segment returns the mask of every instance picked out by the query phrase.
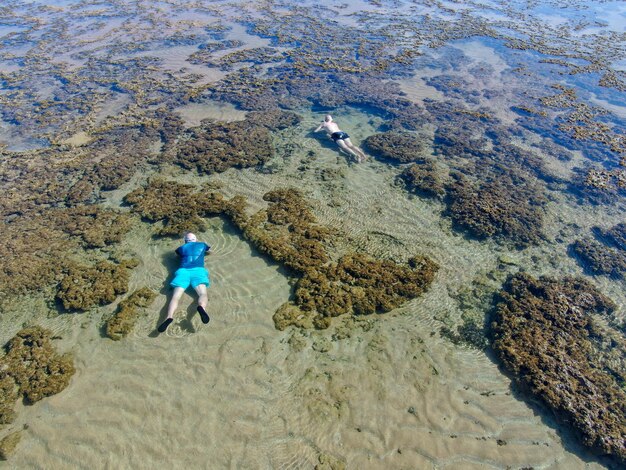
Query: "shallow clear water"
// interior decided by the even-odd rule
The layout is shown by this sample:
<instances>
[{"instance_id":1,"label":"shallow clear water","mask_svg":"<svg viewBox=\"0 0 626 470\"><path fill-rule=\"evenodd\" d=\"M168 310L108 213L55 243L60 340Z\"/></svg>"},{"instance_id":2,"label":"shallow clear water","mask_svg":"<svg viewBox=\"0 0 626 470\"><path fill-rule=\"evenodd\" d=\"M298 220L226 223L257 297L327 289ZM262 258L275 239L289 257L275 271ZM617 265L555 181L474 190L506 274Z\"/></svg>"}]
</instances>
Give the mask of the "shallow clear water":
<instances>
[{"instance_id":1,"label":"shallow clear water","mask_svg":"<svg viewBox=\"0 0 626 470\"><path fill-rule=\"evenodd\" d=\"M275 156L264 169L233 170L206 176L168 164L142 171L116 190L103 192L99 205L125 210L123 196L156 174L181 182L218 184L224 196L245 195L254 211L266 207L262 194L279 187L293 186L303 190L319 222L339 231L338 246L361 250L379 258L401 261L418 252L430 257L442 266L429 292L387 314L364 319L342 340L335 335L345 318L328 331L275 330L271 315L293 292L284 270L260 255L227 222L211 218L202 237L215 251L206 261L213 282L209 290L210 326L200 323L192 296L186 295L168 332L155 338L154 330L164 313L169 293L167 282L175 268L177 240L153 237L158 226L137 222L120 246L141 261L132 274L129 291L146 286L160 293L130 337L116 343L101 335L102 323L115 309L116 303L78 314L58 314L48 291L14 299L0 317L0 342L5 343L25 324L40 324L61 337L54 345L74 354L77 372L67 390L31 406L18 405L18 417L0 436L27 425L21 444L9 462L0 462L0 468L150 468L165 464L174 468L313 468L322 453L343 459L349 468L603 468L608 464L580 446L570 430L516 391L491 354L451 342L440 334L441 326L458 327L466 314L484 318L485 310L465 308L458 299L467 287L480 282L496 291L503 275L521 270L536 276L584 276L616 302L615 320L623 319L626 294L624 279L588 275L566 247L596 227L608 228L624 220L626 207L623 195L605 206L582 203L568 188L549 187L542 241L521 251L493 240L475 240L454 229L442 201L409 194L396 180L402 166L371 158L360 166L350 161L326 138L310 133L329 111L359 147L391 120L380 104L360 95L359 100L334 106L297 102L291 109L302 117L300 125L273 133ZM78 150L111 123L163 106L177 112L186 127L198 126L203 119L234 121L245 119L246 109L211 92L211 86L254 63L254 59L224 66L219 59L234 51L270 47L318 60L333 46L350 52L322 74L348 63L359 42L380 48L380 56L413 46L421 54L372 78L372 94L397 86L397 96L419 105L448 102L458 109L487 112L495 124L519 130L510 143L540 155L549 179L573 180L576 169L589 165L618 166L617 154L602 146L594 153L574 149L566 160L532 146L543 139L567 139L556 129L565 109L552 110L540 125L521 127L519 106L536 107L538 98L555 94L554 83L573 87L580 101L607 112L600 117L619 136L626 126L626 101L623 90L598 86L598 71L569 75L562 65L541 62L556 54L509 48L511 39L539 35L558 42L563 58L571 51L594 47L612 33L623 34L605 51L608 65L619 71L626 22L620 2L580 2L566 10L557 2L538 2L529 10L524 2L349 2L345 5L321 2L78 2L10 1L0 24L1 102L3 106L1 132L3 175L10 157L60 142ZM210 54L211 64L193 63L189 58L203 45L228 40L242 42ZM494 38L480 32L446 35L463 29L470 18L505 33ZM303 26L295 33L318 38L293 42L282 22L301 13ZM257 64L256 79L265 79L298 59ZM436 121L418 129L430 140L424 154L445 161L435 150ZM49 114L42 101L65 104ZM310 89L310 96L326 91L323 84ZM267 26L263 35L254 28ZM387 37L378 28L388 26Z\"/></svg>"}]
</instances>

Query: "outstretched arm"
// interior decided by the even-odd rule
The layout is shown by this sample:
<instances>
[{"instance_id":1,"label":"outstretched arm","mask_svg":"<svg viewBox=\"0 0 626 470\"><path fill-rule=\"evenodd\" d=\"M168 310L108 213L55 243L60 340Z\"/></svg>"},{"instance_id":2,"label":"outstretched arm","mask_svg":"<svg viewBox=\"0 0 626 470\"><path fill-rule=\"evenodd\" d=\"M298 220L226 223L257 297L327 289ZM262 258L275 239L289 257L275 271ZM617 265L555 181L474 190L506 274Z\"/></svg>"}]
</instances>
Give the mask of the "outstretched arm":
<instances>
[{"instance_id":1,"label":"outstretched arm","mask_svg":"<svg viewBox=\"0 0 626 470\"><path fill-rule=\"evenodd\" d=\"M314 132L318 132L320 131L324 128L324 124L326 123L322 122L314 131Z\"/></svg>"}]
</instances>

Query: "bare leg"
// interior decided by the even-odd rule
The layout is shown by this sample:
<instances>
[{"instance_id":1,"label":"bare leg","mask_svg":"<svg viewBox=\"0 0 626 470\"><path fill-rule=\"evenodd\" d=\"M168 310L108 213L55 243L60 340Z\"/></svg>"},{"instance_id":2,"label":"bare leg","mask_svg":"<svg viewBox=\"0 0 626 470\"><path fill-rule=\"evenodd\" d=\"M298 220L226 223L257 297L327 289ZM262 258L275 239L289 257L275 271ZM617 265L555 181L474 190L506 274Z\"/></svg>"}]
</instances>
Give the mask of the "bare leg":
<instances>
[{"instance_id":1,"label":"bare leg","mask_svg":"<svg viewBox=\"0 0 626 470\"><path fill-rule=\"evenodd\" d=\"M206 324L209 322L209 317L207 313L206 314L206 309L208 301L207 290L207 286L204 284L200 284L194 288L199 297L198 300L198 307L197 309L201 317L202 322Z\"/></svg>"},{"instance_id":2,"label":"bare leg","mask_svg":"<svg viewBox=\"0 0 626 470\"><path fill-rule=\"evenodd\" d=\"M179 301L183 294L185 289L181 287L175 287L173 292L172 297L168 306L167 318L173 318L175 312L178 306Z\"/></svg>"},{"instance_id":3,"label":"bare leg","mask_svg":"<svg viewBox=\"0 0 626 470\"><path fill-rule=\"evenodd\" d=\"M162 333L165 332L169 325L172 323L174 314L178 306L179 301L183 294L185 290L181 287L175 287L169 304L168 305L168 311L166 320L158 327L158 331Z\"/></svg>"},{"instance_id":4,"label":"bare leg","mask_svg":"<svg viewBox=\"0 0 626 470\"><path fill-rule=\"evenodd\" d=\"M344 139L344 141L349 148L355 153L357 154L357 159L359 163L364 161L366 160L366 156L362 150L351 142L350 138L346 138L348 139Z\"/></svg>"},{"instance_id":5,"label":"bare leg","mask_svg":"<svg viewBox=\"0 0 626 470\"><path fill-rule=\"evenodd\" d=\"M345 141L340 139L340 140L335 141L343 151L356 158L357 161L361 161L359 155L355 152L347 145Z\"/></svg>"}]
</instances>

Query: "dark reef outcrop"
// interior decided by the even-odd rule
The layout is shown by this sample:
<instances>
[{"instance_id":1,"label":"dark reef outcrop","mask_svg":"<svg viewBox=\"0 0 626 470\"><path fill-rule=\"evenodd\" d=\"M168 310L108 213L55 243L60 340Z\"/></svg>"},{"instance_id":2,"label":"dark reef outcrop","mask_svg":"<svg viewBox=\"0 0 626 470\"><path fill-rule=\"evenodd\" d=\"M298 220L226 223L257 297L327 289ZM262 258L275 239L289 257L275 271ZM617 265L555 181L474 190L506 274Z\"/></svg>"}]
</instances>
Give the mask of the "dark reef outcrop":
<instances>
[{"instance_id":1,"label":"dark reef outcrop","mask_svg":"<svg viewBox=\"0 0 626 470\"><path fill-rule=\"evenodd\" d=\"M503 171L487 176L483 176L479 182L472 182L462 174L453 174L454 181L447 186L447 194L448 206L447 213L456 225L464 229L477 238L493 237L509 240L517 246L522 248L536 243L542 238L541 229L543 222L543 210L546 200L542 192L532 180L522 174L509 171Z\"/></svg>"},{"instance_id":2,"label":"dark reef outcrop","mask_svg":"<svg viewBox=\"0 0 626 470\"><path fill-rule=\"evenodd\" d=\"M584 238L577 240L570 245L571 250L580 261L585 269L593 274L598 274L619 277L624 277L626 274L626 252L603 244L590 238Z\"/></svg>"},{"instance_id":3,"label":"dark reef outcrop","mask_svg":"<svg viewBox=\"0 0 626 470\"><path fill-rule=\"evenodd\" d=\"M78 206L71 208L44 208L36 213L30 213L26 216L10 218L7 222L0 222L4 237L0 247L0 256L3 261L0 265L0 300L4 297L24 294L30 291L44 289L58 281L74 264L72 255L83 250L108 249L120 242L131 226L131 219L129 215L121 212L96 206Z\"/></svg>"},{"instance_id":4,"label":"dark reef outcrop","mask_svg":"<svg viewBox=\"0 0 626 470\"><path fill-rule=\"evenodd\" d=\"M273 149L270 131L283 129L297 124L301 119L294 113L274 109L263 113L258 112L252 113L243 121L223 122L204 120L200 126L192 128L184 133L177 145L172 161L187 169L197 169L198 172L207 174L223 172L230 168L243 168L252 167L263 164L273 156Z\"/></svg>"},{"instance_id":5,"label":"dark reef outcrop","mask_svg":"<svg viewBox=\"0 0 626 470\"><path fill-rule=\"evenodd\" d=\"M571 254L573 254L587 271L593 274L609 275L618 278L622 278L626 277L626 223L621 223L605 230L595 226L592 231L595 238L585 237L577 240L570 245Z\"/></svg>"},{"instance_id":6,"label":"dark reef outcrop","mask_svg":"<svg viewBox=\"0 0 626 470\"><path fill-rule=\"evenodd\" d=\"M422 194L431 197L436 197L441 198L446 194L445 185L448 178L447 171L440 170L436 164L431 160L421 164L413 164L405 168L398 177L405 185L406 189L410 192L417 194Z\"/></svg>"},{"instance_id":7,"label":"dark reef outcrop","mask_svg":"<svg viewBox=\"0 0 626 470\"><path fill-rule=\"evenodd\" d=\"M518 274L509 279L500 293L491 328L494 349L506 369L511 372L517 384L538 398L562 420L574 428L585 445L602 454L608 454L626 464L626 392L623 387L626 382L626 369L623 361L614 360L626 354L626 343L623 336L594 320L594 315L605 315L615 308L614 303L583 279L566 278L559 280L544 278L537 280L526 274ZM609 339L610 349L603 346L603 339Z\"/></svg>"},{"instance_id":8,"label":"dark reef outcrop","mask_svg":"<svg viewBox=\"0 0 626 470\"><path fill-rule=\"evenodd\" d=\"M390 131L369 136L365 139L364 144L366 150L374 156L400 163L407 163L425 160L424 149L424 139L417 134L406 132Z\"/></svg>"},{"instance_id":9,"label":"dark reef outcrop","mask_svg":"<svg viewBox=\"0 0 626 470\"><path fill-rule=\"evenodd\" d=\"M66 388L75 370L72 357L68 354L60 355L56 352L52 344L50 331L37 326L32 326L19 331L5 346L5 354L0 360L0 421L1 425L12 422L15 416L13 409L16 400L22 395L28 403L34 403L48 396L56 394Z\"/></svg>"}]
</instances>

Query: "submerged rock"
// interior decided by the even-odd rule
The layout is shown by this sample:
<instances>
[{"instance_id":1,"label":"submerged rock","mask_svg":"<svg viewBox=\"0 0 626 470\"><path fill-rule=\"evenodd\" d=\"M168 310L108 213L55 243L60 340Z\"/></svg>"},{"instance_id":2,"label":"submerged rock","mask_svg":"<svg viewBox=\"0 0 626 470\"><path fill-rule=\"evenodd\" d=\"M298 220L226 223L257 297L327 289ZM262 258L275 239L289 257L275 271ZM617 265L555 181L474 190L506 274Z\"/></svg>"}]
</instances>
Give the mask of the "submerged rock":
<instances>
[{"instance_id":1,"label":"submerged rock","mask_svg":"<svg viewBox=\"0 0 626 470\"><path fill-rule=\"evenodd\" d=\"M250 216L246 212L246 200L239 196L226 201L219 193L195 192L193 186L154 179L149 186L129 193L125 199L144 217L152 221L165 220L167 233L173 220L176 227L183 218L201 221L202 217L221 214L230 219L243 235L256 249L287 268L292 276L297 278L294 300L280 307L273 317L276 327L281 330L290 325L306 328L326 329L330 324L330 317L346 314L366 314L387 312L420 295L430 286L438 269L437 264L424 256L413 256L406 266L390 261L374 259L363 253L347 253L337 261L332 260L328 248L332 243L334 231L318 224L309 205L299 190L291 188L270 191L262 198L269 203L269 207Z\"/></svg>"},{"instance_id":2,"label":"submerged rock","mask_svg":"<svg viewBox=\"0 0 626 470\"><path fill-rule=\"evenodd\" d=\"M14 453L21 439L22 435L22 431L20 430L7 435L0 442L0 460L8 460L10 456Z\"/></svg>"},{"instance_id":3,"label":"submerged rock","mask_svg":"<svg viewBox=\"0 0 626 470\"><path fill-rule=\"evenodd\" d=\"M48 330L36 326L22 329L9 341L5 347L6 354L0 359L0 382L3 392L8 392L7 396L3 394L0 422L9 423L14 419L13 407L8 405L19 396L23 396L30 403L34 403L48 396L56 394L66 388L75 370L72 357L68 354L60 355L54 349L51 340L52 333Z\"/></svg>"},{"instance_id":4,"label":"submerged rock","mask_svg":"<svg viewBox=\"0 0 626 470\"><path fill-rule=\"evenodd\" d=\"M440 170L433 161L428 161L422 164L413 164L405 168L398 178L404 182L408 191L417 194L423 194L432 197L437 197L442 198L445 194L445 182L447 178L447 171Z\"/></svg>"},{"instance_id":5,"label":"submerged rock","mask_svg":"<svg viewBox=\"0 0 626 470\"><path fill-rule=\"evenodd\" d=\"M447 212L455 224L479 238L495 237L512 241L517 246L522 248L540 241L542 237L541 230L543 223L543 210L546 200L542 192L533 182L522 175L506 171L478 183L472 183L464 176L459 174L455 175L455 181L447 187L449 199Z\"/></svg>"},{"instance_id":6,"label":"submerged rock","mask_svg":"<svg viewBox=\"0 0 626 470\"><path fill-rule=\"evenodd\" d=\"M603 244L588 238L583 239L579 239L570 245L572 251L578 258L582 262L584 267L593 274L604 274L623 278L626 274L626 252Z\"/></svg>"},{"instance_id":7,"label":"submerged rock","mask_svg":"<svg viewBox=\"0 0 626 470\"><path fill-rule=\"evenodd\" d=\"M119 303L117 312L106 322L106 333L108 337L114 340L119 340L128 335L134 328L141 309L149 306L153 301L157 294L151 289L145 287L135 291L126 299Z\"/></svg>"},{"instance_id":8,"label":"submerged rock","mask_svg":"<svg viewBox=\"0 0 626 470\"><path fill-rule=\"evenodd\" d=\"M406 132L389 131L384 133L376 134L370 136L365 139L364 143L368 151L375 156L401 163L405 163L425 160L424 151L424 139L417 134Z\"/></svg>"},{"instance_id":9,"label":"submerged rock","mask_svg":"<svg viewBox=\"0 0 626 470\"><path fill-rule=\"evenodd\" d=\"M138 260L126 260L119 264L112 263L108 261L102 261L93 266L72 265L60 283L58 289L56 297L62 302L64 308L68 310L87 310L95 306L107 304L113 302L119 294L127 293L130 270L138 265Z\"/></svg>"},{"instance_id":10,"label":"submerged rock","mask_svg":"<svg viewBox=\"0 0 626 470\"><path fill-rule=\"evenodd\" d=\"M517 274L509 279L501 292L491 329L494 349L506 369L512 373L515 380L521 387L540 399L563 421L574 428L585 445L602 454L608 454L626 464L626 392L623 388L626 378L626 369L622 366L615 367L614 363L599 345L599 339L607 334L614 339L612 349L619 349L622 357L626 352L625 338L607 333L592 318L593 314L605 314L615 310L615 304L587 282L581 279L566 278L559 280L544 278L537 280L526 274Z\"/></svg>"},{"instance_id":11,"label":"submerged rock","mask_svg":"<svg viewBox=\"0 0 626 470\"><path fill-rule=\"evenodd\" d=\"M294 113L277 110L269 110L263 113L250 113L244 121L224 122L205 120L200 126L188 130L181 138L174 152L173 161L186 169L196 169L201 173L211 174L223 172L230 168L244 168L256 166L267 162L272 156L274 152L272 144L270 131L283 129L295 125L300 122L300 117Z\"/></svg>"}]
</instances>

